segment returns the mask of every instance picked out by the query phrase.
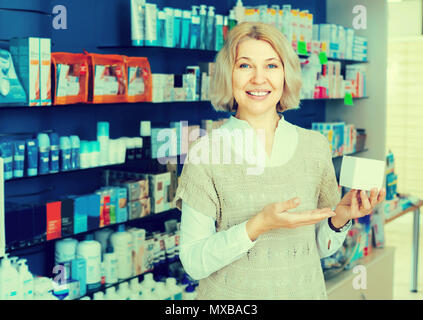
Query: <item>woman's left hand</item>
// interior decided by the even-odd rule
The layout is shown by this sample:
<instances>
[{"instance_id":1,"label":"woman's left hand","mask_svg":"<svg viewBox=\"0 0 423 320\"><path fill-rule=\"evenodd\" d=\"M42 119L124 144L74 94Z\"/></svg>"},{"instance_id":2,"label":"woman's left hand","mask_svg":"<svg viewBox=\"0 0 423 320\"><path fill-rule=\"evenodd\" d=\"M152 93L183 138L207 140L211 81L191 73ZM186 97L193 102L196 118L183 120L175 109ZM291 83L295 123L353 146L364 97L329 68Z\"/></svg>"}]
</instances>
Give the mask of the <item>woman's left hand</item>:
<instances>
[{"instance_id":1,"label":"woman's left hand","mask_svg":"<svg viewBox=\"0 0 423 320\"><path fill-rule=\"evenodd\" d=\"M378 189L375 188L370 191L370 197L368 197L366 191L362 190L353 189L348 192L342 199L339 203L334 211L337 215L331 218L332 225L337 228L344 226L349 220L362 217L372 213L373 209L380 203L385 199L386 192L383 187L378 194Z\"/></svg>"}]
</instances>

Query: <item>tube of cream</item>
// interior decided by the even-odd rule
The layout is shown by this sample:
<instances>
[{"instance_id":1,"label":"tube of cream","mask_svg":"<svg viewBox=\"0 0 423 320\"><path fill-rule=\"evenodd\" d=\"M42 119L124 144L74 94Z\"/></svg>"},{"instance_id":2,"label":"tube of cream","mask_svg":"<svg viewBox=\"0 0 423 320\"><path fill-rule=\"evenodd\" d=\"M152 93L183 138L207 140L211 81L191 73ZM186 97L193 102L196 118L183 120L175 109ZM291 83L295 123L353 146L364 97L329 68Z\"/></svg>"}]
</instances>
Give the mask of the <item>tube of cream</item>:
<instances>
[{"instance_id":1,"label":"tube of cream","mask_svg":"<svg viewBox=\"0 0 423 320\"><path fill-rule=\"evenodd\" d=\"M132 46L144 46L144 12L145 0L131 0L131 30Z\"/></svg>"},{"instance_id":2,"label":"tube of cream","mask_svg":"<svg viewBox=\"0 0 423 320\"><path fill-rule=\"evenodd\" d=\"M157 33L156 35L157 29L157 5L155 4L149 3L145 3L145 44L148 46L156 46L157 38Z\"/></svg>"},{"instance_id":3,"label":"tube of cream","mask_svg":"<svg viewBox=\"0 0 423 320\"><path fill-rule=\"evenodd\" d=\"M4 166L4 170L3 174L4 176L4 180L7 180L13 178L13 147L12 142L4 142L0 144L0 155L3 159Z\"/></svg>"},{"instance_id":4,"label":"tube of cream","mask_svg":"<svg viewBox=\"0 0 423 320\"><path fill-rule=\"evenodd\" d=\"M39 158L38 165L39 166L38 171L39 174L45 174L49 173L49 161L50 147L50 143L49 136L45 133L39 133L37 137L38 143L38 154Z\"/></svg>"},{"instance_id":5,"label":"tube of cream","mask_svg":"<svg viewBox=\"0 0 423 320\"><path fill-rule=\"evenodd\" d=\"M26 160L27 166L27 175L30 176L36 176L38 172L38 147L37 140L33 139L29 139L27 140L26 141L26 152L27 158L26 156L27 162Z\"/></svg>"},{"instance_id":6,"label":"tube of cream","mask_svg":"<svg viewBox=\"0 0 423 320\"><path fill-rule=\"evenodd\" d=\"M49 134L50 144L50 164L49 162L50 173L54 173L59 172L59 148L60 150L59 142L60 144L59 136L57 133L53 132Z\"/></svg>"},{"instance_id":7,"label":"tube of cream","mask_svg":"<svg viewBox=\"0 0 423 320\"><path fill-rule=\"evenodd\" d=\"M187 10L183 10L182 24L181 27L181 34L180 47L183 48L189 48L190 25L191 23L191 11Z\"/></svg>"},{"instance_id":8,"label":"tube of cream","mask_svg":"<svg viewBox=\"0 0 423 320\"><path fill-rule=\"evenodd\" d=\"M24 169L25 151L25 142L23 141L14 141L13 165L13 175L16 179L17 178L23 177L24 173Z\"/></svg>"},{"instance_id":9,"label":"tube of cream","mask_svg":"<svg viewBox=\"0 0 423 320\"><path fill-rule=\"evenodd\" d=\"M71 135L70 137L71 147L71 169L79 169L80 167L80 141L79 137L75 135Z\"/></svg>"},{"instance_id":10,"label":"tube of cream","mask_svg":"<svg viewBox=\"0 0 423 320\"><path fill-rule=\"evenodd\" d=\"M197 10L198 6L192 6L191 20L190 31L190 44L189 48L192 49L199 49L200 47L200 18L197 13Z\"/></svg>"},{"instance_id":11,"label":"tube of cream","mask_svg":"<svg viewBox=\"0 0 423 320\"><path fill-rule=\"evenodd\" d=\"M174 38L173 42L173 46L177 48L180 48L181 46L181 34L182 24L181 26L182 20L182 10L180 9L174 9L173 14L174 12L174 23L173 28L174 26L173 34L173 38Z\"/></svg>"},{"instance_id":12,"label":"tube of cream","mask_svg":"<svg viewBox=\"0 0 423 320\"><path fill-rule=\"evenodd\" d=\"M71 143L69 137L65 136L61 136L63 137L60 137L60 163L61 171L67 171L71 170Z\"/></svg>"}]
</instances>

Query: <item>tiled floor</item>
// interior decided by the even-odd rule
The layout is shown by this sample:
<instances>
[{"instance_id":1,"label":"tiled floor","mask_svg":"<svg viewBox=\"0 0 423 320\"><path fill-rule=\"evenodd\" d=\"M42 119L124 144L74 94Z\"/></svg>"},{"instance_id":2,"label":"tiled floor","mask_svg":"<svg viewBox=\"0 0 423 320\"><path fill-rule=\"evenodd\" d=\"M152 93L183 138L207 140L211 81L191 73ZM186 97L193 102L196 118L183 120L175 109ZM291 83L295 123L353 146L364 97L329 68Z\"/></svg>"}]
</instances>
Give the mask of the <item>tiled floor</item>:
<instances>
[{"instance_id":1,"label":"tiled floor","mask_svg":"<svg viewBox=\"0 0 423 320\"><path fill-rule=\"evenodd\" d=\"M423 247L423 241L420 239L419 246L418 284L418 292L414 293L410 292L411 278L412 241L413 221L413 213L411 212L385 225L385 238L387 246L391 246L396 248L395 252L394 267L394 282L393 295L395 300L423 300ZM420 237L422 239L423 235L421 227L423 224L423 213L420 217Z\"/></svg>"}]
</instances>

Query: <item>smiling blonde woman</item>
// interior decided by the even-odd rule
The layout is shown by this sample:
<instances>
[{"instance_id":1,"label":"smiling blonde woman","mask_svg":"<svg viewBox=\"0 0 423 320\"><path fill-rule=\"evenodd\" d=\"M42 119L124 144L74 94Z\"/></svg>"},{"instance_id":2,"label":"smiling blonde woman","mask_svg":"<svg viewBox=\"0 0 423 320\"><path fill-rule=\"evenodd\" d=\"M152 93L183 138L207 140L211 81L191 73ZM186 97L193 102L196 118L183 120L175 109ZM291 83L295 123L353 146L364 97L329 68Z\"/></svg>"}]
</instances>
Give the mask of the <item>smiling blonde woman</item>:
<instances>
[{"instance_id":1,"label":"smiling blonde woman","mask_svg":"<svg viewBox=\"0 0 423 320\"><path fill-rule=\"evenodd\" d=\"M247 166L242 163L217 164L205 163L191 163L189 159L198 145L211 148L210 136L203 136L191 147L181 175L174 203L182 212L180 258L187 273L200 280L197 299L327 299L320 258L333 254L342 244L353 219L369 214L384 199L385 191L372 190L369 196L364 191L352 190L340 200L329 144L325 137L319 133L289 124L279 112L298 107L301 82L301 72L298 58L285 37L274 27L261 23L241 23L229 32L227 41L217 56L212 85L212 103L216 109L236 112L219 130L251 130L264 133L264 139L258 149L245 145L252 152L262 152L266 155L264 171L256 175L247 174Z\"/></svg>"}]
</instances>

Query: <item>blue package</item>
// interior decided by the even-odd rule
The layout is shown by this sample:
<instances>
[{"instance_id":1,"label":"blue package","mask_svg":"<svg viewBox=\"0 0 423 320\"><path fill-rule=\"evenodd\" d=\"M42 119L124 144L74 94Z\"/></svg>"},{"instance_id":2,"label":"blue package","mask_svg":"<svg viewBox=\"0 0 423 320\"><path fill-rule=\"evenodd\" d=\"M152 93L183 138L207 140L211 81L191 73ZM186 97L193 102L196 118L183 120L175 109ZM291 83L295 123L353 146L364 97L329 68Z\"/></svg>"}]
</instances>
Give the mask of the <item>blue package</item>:
<instances>
[{"instance_id":1,"label":"blue package","mask_svg":"<svg viewBox=\"0 0 423 320\"><path fill-rule=\"evenodd\" d=\"M71 169L79 169L80 167L80 140L78 136L74 135L72 135L71 137L70 135L71 151Z\"/></svg>"},{"instance_id":2,"label":"blue package","mask_svg":"<svg viewBox=\"0 0 423 320\"><path fill-rule=\"evenodd\" d=\"M39 133L37 137L38 143L38 173L41 174L45 174L49 173L50 170L49 166L50 150L50 141L49 136L45 133Z\"/></svg>"},{"instance_id":3,"label":"blue package","mask_svg":"<svg viewBox=\"0 0 423 320\"><path fill-rule=\"evenodd\" d=\"M126 222L128 220L127 201L127 188L117 187L117 195L116 216L116 223Z\"/></svg>"},{"instance_id":4,"label":"blue package","mask_svg":"<svg viewBox=\"0 0 423 320\"><path fill-rule=\"evenodd\" d=\"M78 258L71 260L71 279L76 280L80 282L80 295L81 297L86 295L87 287L86 281L87 273L87 267L86 260L82 258Z\"/></svg>"},{"instance_id":5,"label":"blue package","mask_svg":"<svg viewBox=\"0 0 423 320\"><path fill-rule=\"evenodd\" d=\"M74 234L82 233L87 231L87 225L88 205L89 199L86 195L84 196L73 196L74 202Z\"/></svg>"},{"instance_id":6,"label":"blue package","mask_svg":"<svg viewBox=\"0 0 423 320\"><path fill-rule=\"evenodd\" d=\"M7 50L0 49L0 106L5 105L9 106L12 105L25 105L27 98L25 91L22 86L19 80L15 71L12 58L10 54Z\"/></svg>"},{"instance_id":7,"label":"blue package","mask_svg":"<svg viewBox=\"0 0 423 320\"><path fill-rule=\"evenodd\" d=\"M15 178L19 178L24 176L24 171L25 151L25 142L23 141L14 141L13 150L14 148L13 157L13 175Z\"/></svg>"},{"instance_id":8,"label":"blue package","mask_svg":"<svg viewBox=\"0 0 423 320\"><path fill-rule=\"evenodd\" d=\"M49 134L50 144L50 161L49 163L50 173L54 173L59 172L59 136L57 133L53 132Z\"/></svg>"},{"instance_id":9,"label":"blue package","mask_svg":"<svg viewBox=\"0 0 423 320\"><path fill-rule=\"evenodd\" d=\"M3 159L4 165L4 171L3 176L4 174L4 180L7 180L13 178L13 146L12 142L4 142L0 144L0 155Z\"/></svg>"},{"instance_id":10,"label":"blue package","mask_svg":"<svg viewBox=\"0 0 423 320\"><path fill-rule=\"evenodd\" d=\"M26 157L27 175L30 176L36 176L38 172L38 145L37 140L33 139L30 139L26 140Z\"/></svg>"},{"instance_id":11,"label":"blue package","mask_svg":"<svg viewBox=\"0 0 423 320\"><path fill-rule=\"evenodd\" d=\"M71 170L71 143L69 137L65 136L61 136L63 137L60 137L60 165L61 171L66 171Z\"/></svg>"}]
</instances>

